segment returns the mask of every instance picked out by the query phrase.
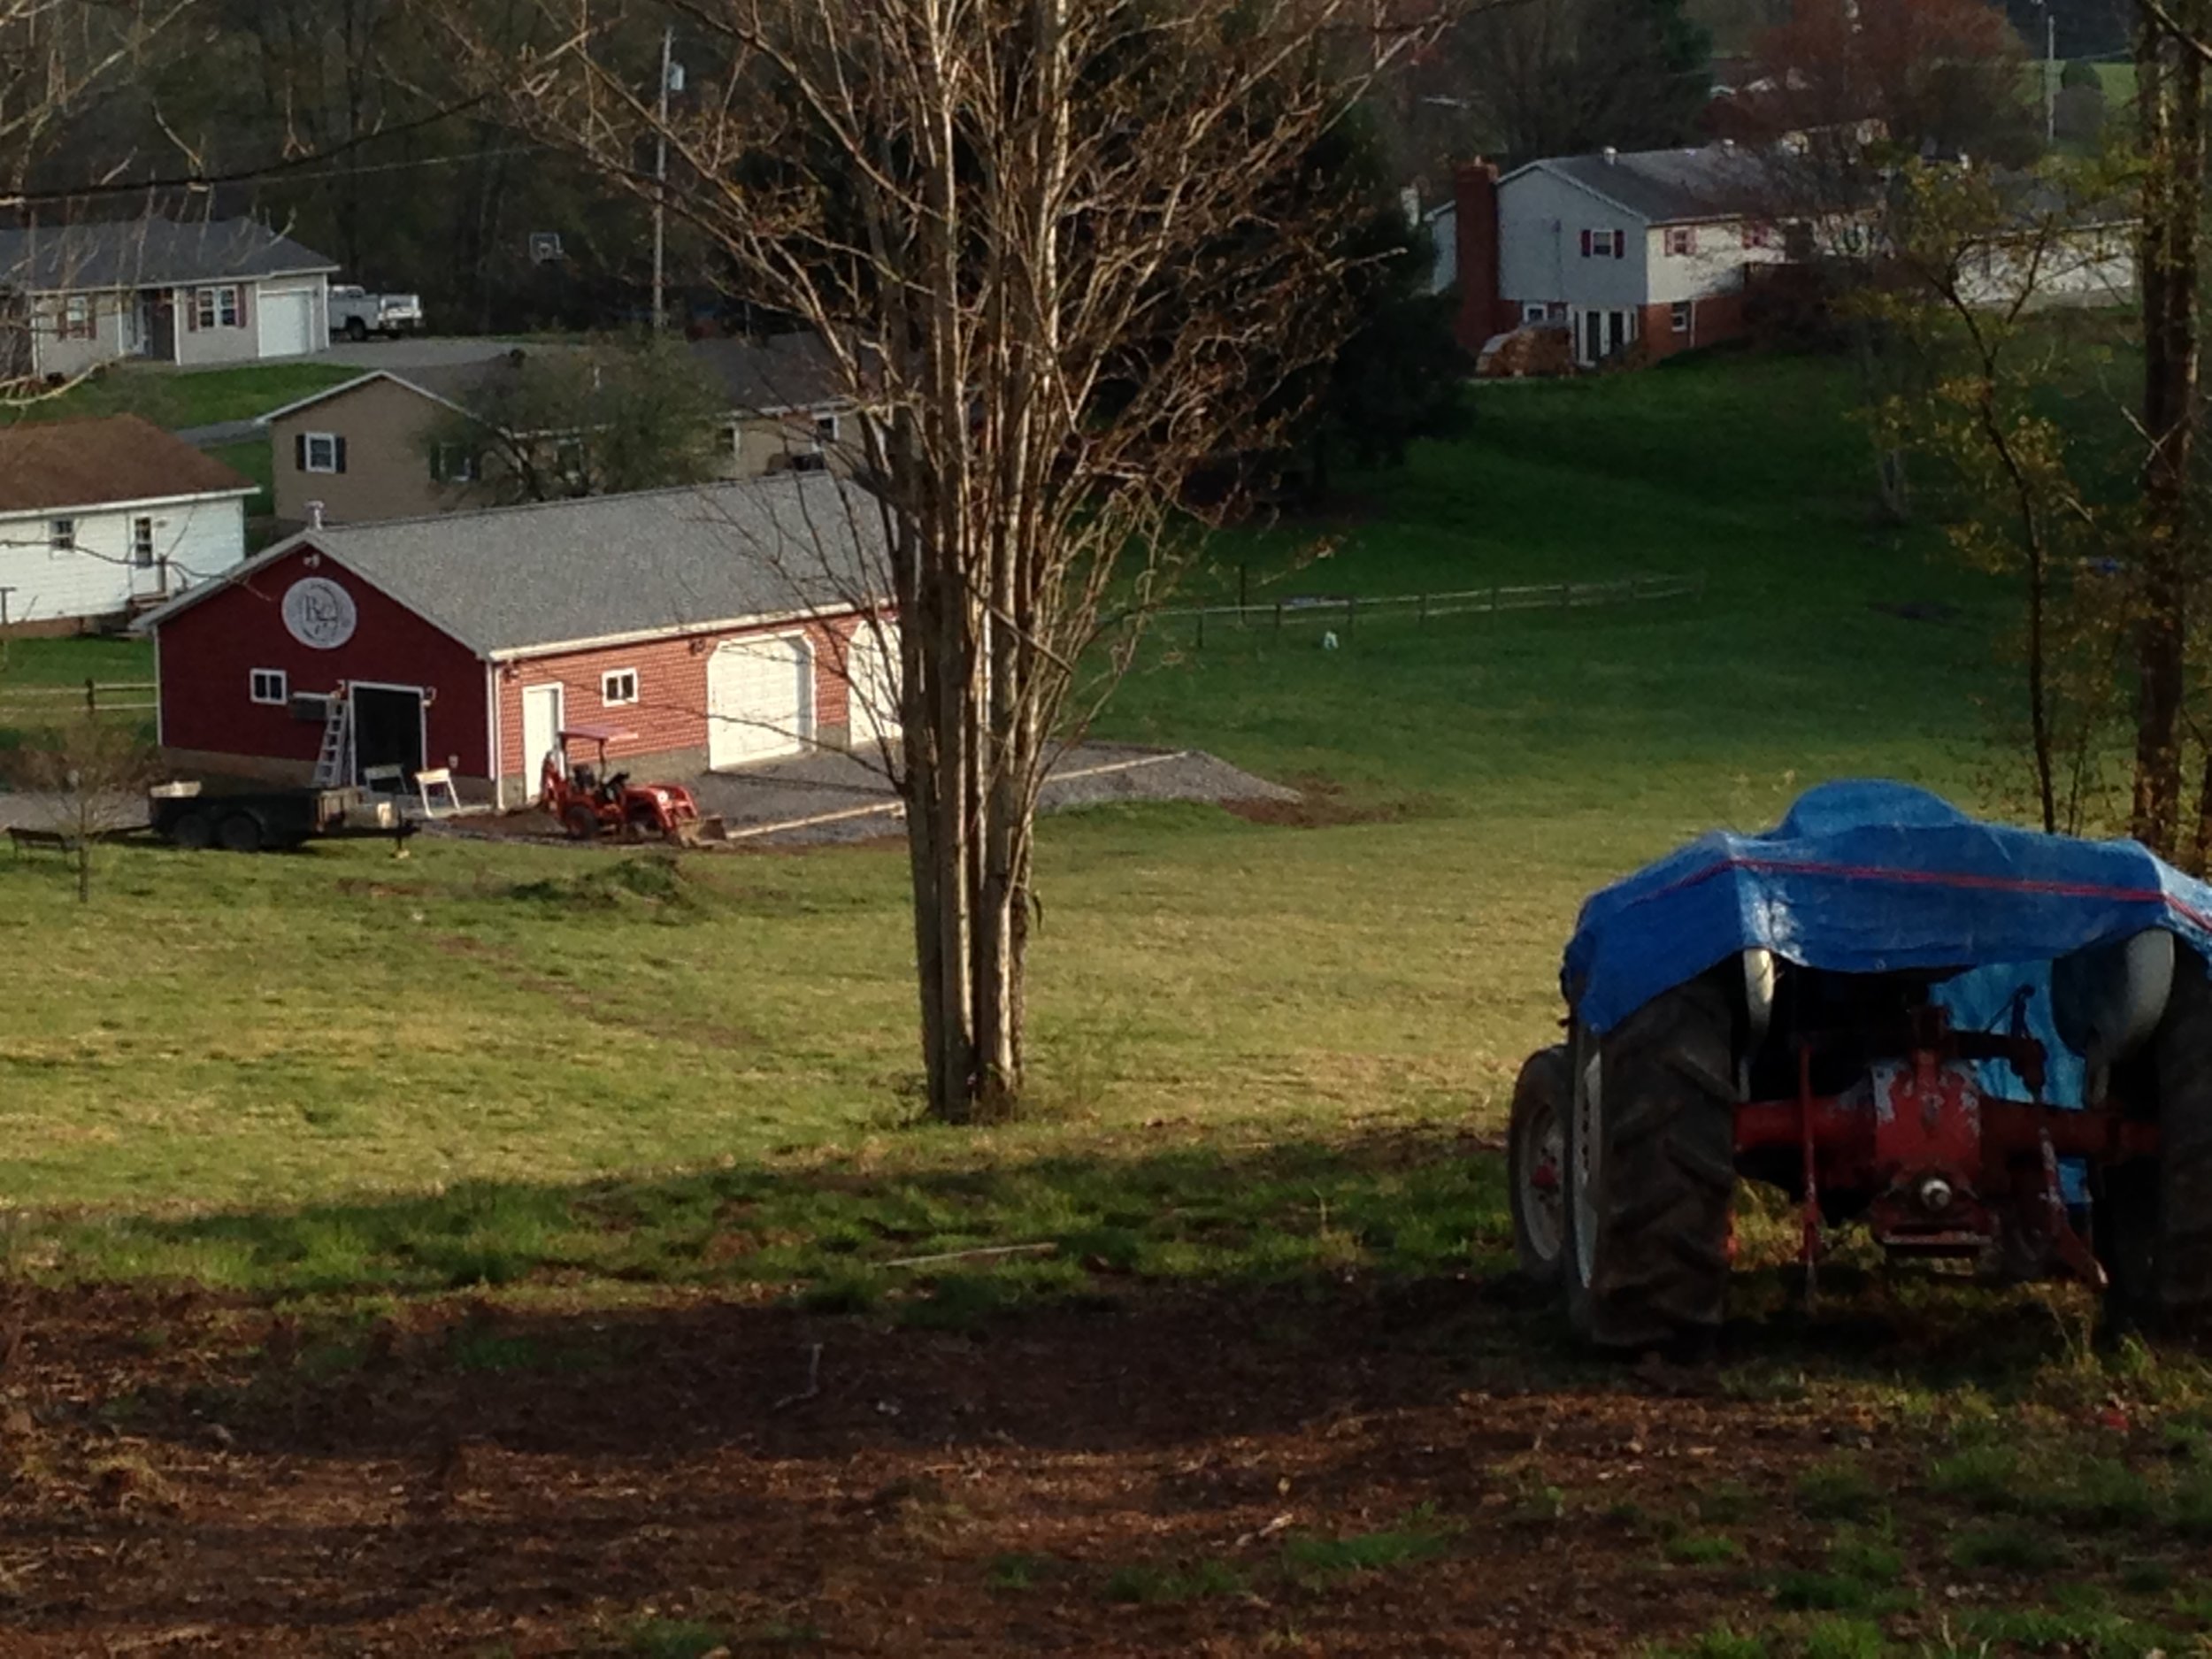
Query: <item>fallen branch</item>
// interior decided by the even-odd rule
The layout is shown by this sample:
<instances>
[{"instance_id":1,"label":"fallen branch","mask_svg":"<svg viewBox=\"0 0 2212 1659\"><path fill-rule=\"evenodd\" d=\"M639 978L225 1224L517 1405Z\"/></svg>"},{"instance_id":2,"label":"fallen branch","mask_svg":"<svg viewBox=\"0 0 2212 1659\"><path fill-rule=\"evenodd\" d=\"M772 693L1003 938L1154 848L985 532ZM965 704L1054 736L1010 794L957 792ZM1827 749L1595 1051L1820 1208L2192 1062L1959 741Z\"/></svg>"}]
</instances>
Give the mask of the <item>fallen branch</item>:
<instances>
[{"instance_id":1,"label":"fallen branch","mask_svg":"<svg viewBox=\"0 0 2212 1659\"><path fill-rule=\"evenodd\" d=\"M888 1268L908 1268L961 1260L1021 1255L1051 1253L1058 1248L1056 1241L1039 1242L981 1248L932 1254L888 1261L881 1264Z\"/></svg>"},{"instance_id":2,"label":"fallen branch","mask_svg":"<svg viewBox=\"0 0 2212 1659\"><path fill-rule=\"evenodd\" d=\"M806 1386L800 1392L782 1397L773 1402L772 1409L781 1409L792 1404L801 1402L818 1396L819 1393L818 1379L820 1363L824 1345L818 1342L810 1345Z\"/></svg>"}]
</instances>

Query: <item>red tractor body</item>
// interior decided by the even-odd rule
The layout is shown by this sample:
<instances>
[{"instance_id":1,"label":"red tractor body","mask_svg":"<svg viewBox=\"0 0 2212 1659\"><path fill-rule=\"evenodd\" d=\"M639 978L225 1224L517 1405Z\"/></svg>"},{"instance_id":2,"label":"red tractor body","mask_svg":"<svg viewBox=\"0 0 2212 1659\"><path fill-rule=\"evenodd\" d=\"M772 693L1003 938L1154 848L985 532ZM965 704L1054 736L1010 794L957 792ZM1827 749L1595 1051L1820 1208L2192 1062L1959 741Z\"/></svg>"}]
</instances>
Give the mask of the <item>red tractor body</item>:
<instances>
[{"instance_id":1,"label":"red tractor body","mask_svg":"<svg viewBox=\"0 0 2212 1659\"><path fill-rule=\"evenodd\" d=\"M546 756L541 776L541 805L558 820L572 839L583 840L615 837L639 840L653 837L685 845L709 837L720 827L720 819L702 818L691 790L673 783L633 784L626 772L607 771L608 743L633 739L635 733L620 728L580 726L559 730L555 746ZM573 741L595 744L595 761L581 764L571 759L570 745Z\"/></svg>"}]
</instances>

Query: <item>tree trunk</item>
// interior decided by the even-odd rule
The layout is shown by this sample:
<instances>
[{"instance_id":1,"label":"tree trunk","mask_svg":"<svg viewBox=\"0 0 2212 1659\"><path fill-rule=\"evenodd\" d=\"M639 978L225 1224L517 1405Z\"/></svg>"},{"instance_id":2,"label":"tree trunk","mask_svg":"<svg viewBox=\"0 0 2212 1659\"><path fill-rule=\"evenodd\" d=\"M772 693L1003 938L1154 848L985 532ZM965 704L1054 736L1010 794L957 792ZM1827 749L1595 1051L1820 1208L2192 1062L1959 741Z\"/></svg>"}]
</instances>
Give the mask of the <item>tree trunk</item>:
<instances>
[{"instance_id":1,"label":"tree trunk","mask_svg":"<svg viewBox=\"0 0 2212 1659\"><path fill-rule=\"evenodd\" d=\"M2181 782L2180 725L2185 683L2190 475L2199 363L2197 232L2204 185L2203 65L2196 53L2172 41L2154 19L2146 19L2138 50L2145 159L2142 281L2145 347L2144 432L2150 447L2142 472L2141 609L2136 623L2137 726L2131 830L2137 839L2161 854L2173 850L2177 834Z\"/></svg>"}]
</instances>

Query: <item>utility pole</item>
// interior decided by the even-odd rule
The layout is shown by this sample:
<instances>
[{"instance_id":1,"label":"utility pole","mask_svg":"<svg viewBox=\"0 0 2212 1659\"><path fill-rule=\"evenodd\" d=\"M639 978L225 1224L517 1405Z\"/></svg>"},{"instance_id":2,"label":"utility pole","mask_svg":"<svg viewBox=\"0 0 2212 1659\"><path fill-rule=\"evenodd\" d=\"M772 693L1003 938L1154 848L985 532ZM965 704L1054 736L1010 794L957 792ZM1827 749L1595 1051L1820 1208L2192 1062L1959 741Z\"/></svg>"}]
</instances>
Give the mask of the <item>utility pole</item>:
<instances>
[{"instance_id":1,"label":"utility pole","mask_svg":"<svg viewBox=\"0 0 2212 1659\"><path fill-rule=\"evenodd\" d=\"M665 199L667 161L666 131L672 78L674 73L672 62L673 26L664 30L659 69L659 83L657 97L656 188L653 214L652 299L651 305L652 328L657 335L664 330L665 321L664 287Z\"/></svg>"},{"instance_id":2,"label":"utility pole","mask_svg":"<svg viewBox=\"0 0 2212 1659\"><path fill-rule=\"evenodd\" d=\"M2055 14L2053 0L2038 0L2045 14L2047 46L2043 77L2047 149L2054 147L2055 140L2055 97L2058 76L2055 50Z\"/></svg>"}]
</instances>

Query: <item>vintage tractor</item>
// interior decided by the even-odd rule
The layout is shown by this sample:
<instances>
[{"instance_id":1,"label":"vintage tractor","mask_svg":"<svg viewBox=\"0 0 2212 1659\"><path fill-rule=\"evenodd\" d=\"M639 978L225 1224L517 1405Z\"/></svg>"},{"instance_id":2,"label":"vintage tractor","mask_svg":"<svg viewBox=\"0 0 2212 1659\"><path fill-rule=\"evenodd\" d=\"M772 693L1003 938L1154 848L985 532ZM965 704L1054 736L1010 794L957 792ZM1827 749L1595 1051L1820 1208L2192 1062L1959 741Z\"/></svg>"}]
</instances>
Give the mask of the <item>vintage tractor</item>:
<instances>
[{"instance_id":1,"label":"vintage tractor","mask_svg":"<svg viewBox=\"0 0 2212 1659\"><path fill-rule=\"evenodd\" d=\"M702 818L691 791L683 786L665 783L632 784L626 772L608 771L607 747L611 742L630 741L636 734L620 728L580 726L561 729L544 760L541 780L541 804L560 822L570 837L580 841L617 836L636 841L654 837L683 845L721 837L722 823L718 818ZM595 743L595 760L590 763L572 762L569 745L578 741Z\"/></svg>"},{"instance_id":2,"label":"vintage tractor","mask_svg":"<svg viewBox=\"0 0 2212 1659\"><path fill-rule=\"evenodd\" d=\"M1774 830L1751 837L1715 832L1589 898L1564 958L1567 1041L1530 1056L1514 1091L1509 1153L1516 1247L1525 1272L1558 1289L1575 1330L1602 1348L1663 1348L1720 1325L1734 1249L1732 1209L1740 1175L1780 1187L1797 1206L1808 1292L1833 1228L1859 1220L1890 1256L1946 1258L2002 1277L2067 1274L2102 1288L2115 1324L2165 1328L2212 1318L2212 887L2180 874L2131 841L2093 842L1977 822L1926 792L1887 782L1837 782L1809 791Z\"/></svg>"}]
</instances>

